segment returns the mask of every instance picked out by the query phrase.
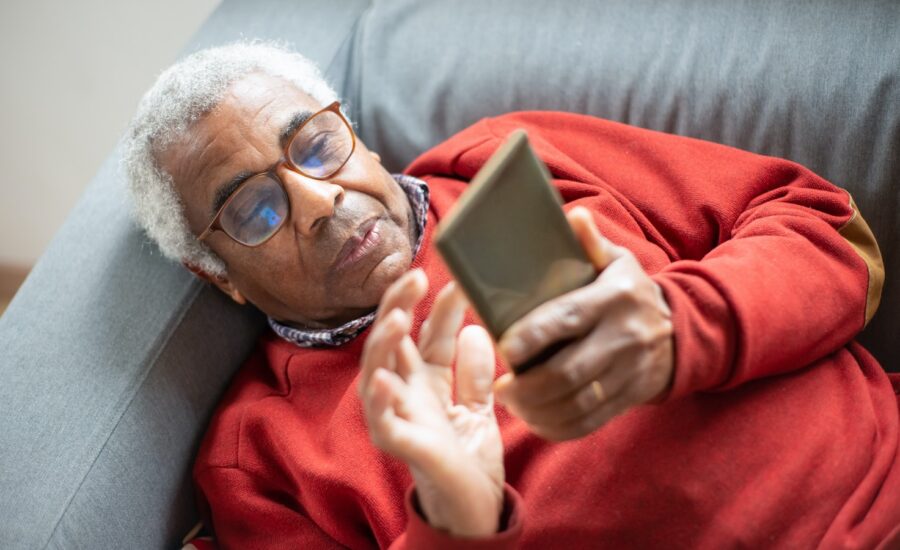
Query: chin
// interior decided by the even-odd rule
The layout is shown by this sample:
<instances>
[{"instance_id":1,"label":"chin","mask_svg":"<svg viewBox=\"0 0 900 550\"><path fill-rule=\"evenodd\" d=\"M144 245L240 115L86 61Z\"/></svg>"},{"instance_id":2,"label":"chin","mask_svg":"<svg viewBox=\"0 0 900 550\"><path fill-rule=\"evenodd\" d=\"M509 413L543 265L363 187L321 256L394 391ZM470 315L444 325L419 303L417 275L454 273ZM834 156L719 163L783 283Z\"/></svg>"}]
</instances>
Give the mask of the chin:
<instances>
[{"instance_id":1,"label":"chin","mask_svg":"<svg viewBox=\"0 0 900 550\"><path fill-rule=\"evenodd\" d=\"M408 252L398 252L390 254L381 261L373 270L363 285L363 289L373 300L372 306L377 305L380 301L382 296L389 286L408 270L409 270L412 263L411 254Z\"/></svg>"}]
</instances>

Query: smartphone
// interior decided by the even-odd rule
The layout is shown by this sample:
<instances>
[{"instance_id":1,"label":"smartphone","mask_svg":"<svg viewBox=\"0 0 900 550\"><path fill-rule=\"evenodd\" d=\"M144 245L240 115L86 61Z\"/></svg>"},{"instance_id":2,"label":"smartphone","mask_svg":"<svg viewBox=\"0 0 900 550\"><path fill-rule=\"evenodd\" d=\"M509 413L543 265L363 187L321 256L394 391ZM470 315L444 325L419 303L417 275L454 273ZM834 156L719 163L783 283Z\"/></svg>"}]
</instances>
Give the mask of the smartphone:
<instances>
[{"instance_id":1,"label":"smartphone","mask_svg":"<svg viewBox=\"0 0 900 550\"><path fill-rule=\"evenodd\" d=\"M548 169L534 153L523 130L517 130L511 134L479 171L453 208L437 227L435 241L436 247L490 333L497 341L511 324L542 303L587 284L597 278L597 272L582 248L565 217L559 192L553 187ZM524 364L512 367L519 373L545 361L569 342L559 342Z\"/></svg>"}]
</instances>

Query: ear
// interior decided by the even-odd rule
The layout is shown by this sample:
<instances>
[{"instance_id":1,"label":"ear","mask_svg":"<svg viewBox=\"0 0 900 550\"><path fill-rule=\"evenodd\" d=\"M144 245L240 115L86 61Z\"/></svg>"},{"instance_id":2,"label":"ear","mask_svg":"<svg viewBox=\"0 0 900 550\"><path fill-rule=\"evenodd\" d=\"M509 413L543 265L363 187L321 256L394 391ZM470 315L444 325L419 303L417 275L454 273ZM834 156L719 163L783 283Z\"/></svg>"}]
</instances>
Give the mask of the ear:
<instances>
[{"instance_id":1,"label":"ear","mask_svg":"<svg viewBox=\"0 0 900 550\"><path fill-rule=\"evenodd\" d=\"M198 278L205 282L215 286L237 303L241 305L246 304L246 299L241 293L226 276L211 275L198 266L182 260L182 265L194 274Z\"/></svg>"},{"instance_id":2,"label":"ear","mask_svg":"<svg viewBox=\"0 0 900 550\"><path fill-rule=\"evenodd\" d=\"M374 158L376 162L381 163L381 158L379 154L377 152L373 151L369 151L370 155Z\"/></svg>"}]
</instances>

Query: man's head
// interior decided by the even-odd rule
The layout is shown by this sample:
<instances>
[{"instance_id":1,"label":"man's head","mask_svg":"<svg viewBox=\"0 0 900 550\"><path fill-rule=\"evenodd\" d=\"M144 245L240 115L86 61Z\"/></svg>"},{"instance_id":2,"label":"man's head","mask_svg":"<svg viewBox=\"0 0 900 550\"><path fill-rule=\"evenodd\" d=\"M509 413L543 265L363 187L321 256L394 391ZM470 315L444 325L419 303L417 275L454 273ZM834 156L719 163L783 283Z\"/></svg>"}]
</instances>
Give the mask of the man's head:
<instances>
[{"instance_id":1,"label":"man's head","mask_svg":"<svg viewBox=\"0 0 900 550\"><path fill-rule=\"evenodd\" d=\"M410 207L404 192L359 139L347 162L328 179L320 180L304 175L284 157L285 147L301 124L337 98L311 63L298 55L269 45L237 44L195 53L164 72L142 100L124 146L124 158L140 222L166 255L179 261L239 302L250 301L274 318L291 324L313 327L335 326L374 308L386 287L410 266L414 236ZM272 188L286 195L290 214L273 236L258 246L243 245L225 231L214 231L202 242L197 239L229 196L251 175L265 173L282 185Z\"/></svg>"}]
</instances>

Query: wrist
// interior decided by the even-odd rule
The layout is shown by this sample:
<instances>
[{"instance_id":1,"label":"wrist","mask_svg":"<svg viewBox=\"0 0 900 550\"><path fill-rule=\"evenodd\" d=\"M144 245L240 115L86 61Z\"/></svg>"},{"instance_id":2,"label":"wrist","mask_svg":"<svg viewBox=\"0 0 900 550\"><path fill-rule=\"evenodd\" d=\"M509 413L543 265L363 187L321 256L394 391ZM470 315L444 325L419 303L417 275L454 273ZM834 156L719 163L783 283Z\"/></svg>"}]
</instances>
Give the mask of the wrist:
<instances>
[{"instance_id":1,"label":"wrist","mask_svg":"<svg viewBox=\"0 0 900 550\"><path fill-rule=\"evenodd\" d=\"M497 484L481 471L460 468L455 470L452 476L438 474L432 476L413 468L413 475L416 485L415 498L424 519L433 527L446 531L456 537L481 538L493 535L498 531L504 498L502 480Z\"/></svg>"},{"instance_id":2,"label":"wrist","mask_svg":"<svg viewBox=\"0 0 900 550\"><path fill-rule=\"evenodd\" d=\"M477 538L465 538L452 534L448 531L436 528L427 521L417 497L417 488L410 485L405 496L405 506L408 518L405 536L408 548L427 548L433 550L458 550L462 548L490 548L494 550L513 550L519 548L524 524L527 520L521 497L512 487L504 484L503 493L502 508L496 533Z\"/></svg>"}]
</instances>

